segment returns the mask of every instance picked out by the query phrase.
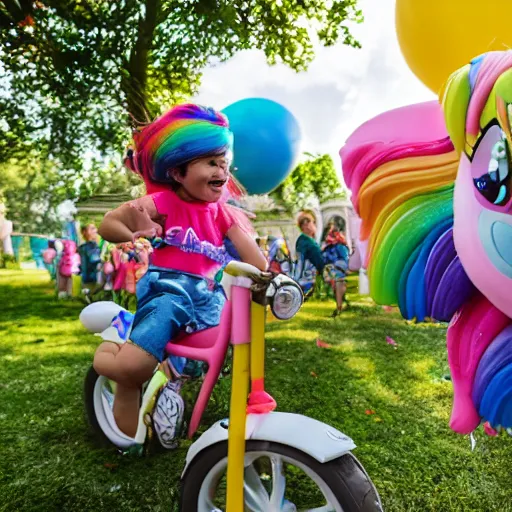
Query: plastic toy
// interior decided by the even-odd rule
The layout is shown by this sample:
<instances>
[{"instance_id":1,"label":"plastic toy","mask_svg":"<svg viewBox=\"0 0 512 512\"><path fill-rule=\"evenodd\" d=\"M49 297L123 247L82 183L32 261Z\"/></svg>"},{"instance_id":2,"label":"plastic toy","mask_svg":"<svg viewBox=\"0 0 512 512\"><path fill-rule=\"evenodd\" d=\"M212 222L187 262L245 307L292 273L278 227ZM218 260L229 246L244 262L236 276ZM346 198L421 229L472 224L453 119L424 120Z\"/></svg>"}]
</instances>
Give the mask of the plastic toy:
<instances>
[{"instance_id":1,"label":"plastic toy","mask_svg":"<svg viewBox=\"0 0 512 512\"><path fill-rule=\"evenodd\" d=\"M219 327L184 337L180 343L168 343L167 352L209 362L209 369L193 411L188 433L190 438L195 433L213 387L218 377L229 343L233 346L232 386L229 418L217 422L189 447L182 479L181 511L225 510L229 512L278 510L292 512L298 509L287 498L286 467L293 466L293 482L303 482L302 477L319 488L317 510L356 511L382 511L380 500L374 485L350 451L356 447L349 437L330 426L305 416L274 411L276 404L273 398L265 392L264 369L265 342L264 337L265 307L269 305L276 318L287 319L296 314L303 301L302 292L295 282L283 275L263 274L253 266L233 261L225 268L221 281L228 298ZM113 421L111 406L112 394L107 380L91 368L86 378L85 393L88 418L96 433L123 450L141 451L153 426L151 415L162 412L166 405L159 402L159 391L165 386L176 386L161 369L157 370L146 388L141 405L138 430L134 439L122 434ZM98 303L84 308L80 320L90 331L99 332L104 339L119 335L110 322L123 310L111 303ZM165 447L174 433L156 432L158 438ZM226 474L227 490L225 495L221 483Z\"/></svg>"},{"instance_id":2,"label":"plastic toy","mask_svg":"<svg viewBox=\"0 0 512 512\"><path fill-rule=\"evenodd\" d=\"M451 322L448 331L448 356L454 388L454 403L450 425L455 431L464 434L470 433L482 422L488 421L493 428L512 428L511 369L504 341L512 312L512 226L510 189L512 89L512 52L492 52L476 58L451 76L441 97L443 110L433 102L390 111L366 123L351 136L340 152L347 185L352 189L354 204L362 219L361 237L369 241L366 255L373 298L380 304L397 305L405 318L421 321L429 317Z\"/></svg>"}]
</instances>

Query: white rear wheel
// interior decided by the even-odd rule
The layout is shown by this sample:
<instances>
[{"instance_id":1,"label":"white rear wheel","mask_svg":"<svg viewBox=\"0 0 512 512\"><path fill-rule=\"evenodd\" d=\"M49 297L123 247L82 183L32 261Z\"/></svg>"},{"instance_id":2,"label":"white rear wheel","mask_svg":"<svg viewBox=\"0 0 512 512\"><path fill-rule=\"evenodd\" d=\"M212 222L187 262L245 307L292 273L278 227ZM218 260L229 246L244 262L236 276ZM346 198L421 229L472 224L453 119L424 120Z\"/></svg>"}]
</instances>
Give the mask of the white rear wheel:
<instances>
[{"instance_id":1,"label":"white rear wheel","mask_svg":"<svg viewBox=\"0 0 512 512\"><path fill-rule=\"evenodd\" d=\"M117 427L112 410L114 395L110 382L106 377L99 375L92 366L88 372L85 380L84 389L84 397L87 419L97 439L104 444L110 444L122 450L129 448L135 444L135 440L127 436Z\"/></svg>"}]
</instances>

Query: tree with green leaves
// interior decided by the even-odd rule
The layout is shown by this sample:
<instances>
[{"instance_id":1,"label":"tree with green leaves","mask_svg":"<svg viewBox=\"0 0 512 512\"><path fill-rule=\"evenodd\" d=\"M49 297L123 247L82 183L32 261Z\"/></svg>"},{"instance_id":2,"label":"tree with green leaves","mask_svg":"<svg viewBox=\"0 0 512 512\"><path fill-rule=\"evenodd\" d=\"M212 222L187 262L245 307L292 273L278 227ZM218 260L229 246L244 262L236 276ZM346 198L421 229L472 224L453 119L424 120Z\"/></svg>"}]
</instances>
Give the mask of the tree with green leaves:
<instances>
[{"instance_id":1,"label":"tree with green leaves","mask_svg":"<svg viewBox=\"0 0 512 512\"><path fill-rule=\"evenodd\" d=\"M140 180L132 173L125 169L115 169L112 163L104 168L89 168L84 170L81 177L77 177L74 171L60 169L50 160L43 161L36 159L25 160L3 164L0 168L0 203L5 204L7 211L7 218L13 221L15 231L61 236L63 218L60 206L67 200L73 200L86 199L102 190L107 190L112 193L136 194L140 185Z\"/></svg>"},{"instance_id":2,"label":"tree with green leaves","mask_svg":"<svg viewBox=\"0 0 512 512\"><path fill-rule=\"evenodd\" d=\"M332 158L326 154L322 155L306 153L307 158L296 167L288 177L271 195L276 201L282 204L291 212L295 212L308 206L313 202L317 200L321 203L331 199L347 197L347 190L344 189L337 175Z\"/></svg>"},{"instance_id":3,"label":"tree with green leaves","mask_svg":"<svg viewBox=\"0 0 512 512\"><path fill-rule=\"evenodd\" d=\"M227 60L238 51L256 48L264 52L269 63L283 62L296 71L305 70L314 57L313 45L314 31L323 45L332 45L339 41L354 47L360 46L350 33L350 24L363 18L354 0L65 0L4 0L0 4L0 107L4 119L0 123L0 164L14 157L49 159L63 168L81 171L85 162L95 157L100 163L114 153L119 153L129 137L129 125L151 119L172 103L189 97L198 90L203 69L210 64Z\"/></svg>"}]
</instances>

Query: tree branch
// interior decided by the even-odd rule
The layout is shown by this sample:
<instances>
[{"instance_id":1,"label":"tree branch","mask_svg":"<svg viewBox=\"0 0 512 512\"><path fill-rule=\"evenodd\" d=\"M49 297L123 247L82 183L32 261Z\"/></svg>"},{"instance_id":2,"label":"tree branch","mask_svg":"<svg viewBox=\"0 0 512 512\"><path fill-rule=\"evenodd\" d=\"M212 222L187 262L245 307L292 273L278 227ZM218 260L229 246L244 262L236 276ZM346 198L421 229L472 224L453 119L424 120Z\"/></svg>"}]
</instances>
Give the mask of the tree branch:
<instances>
[{"instance_id":1,"label":"tree branch","mask_svg":"<svg viewBox=\"0 0 512 512\"><path fill-rule=\"evenodd\" d=\"M128 107L128 111L135 120L141 122L148 119L149 114L146 99L147 75L149 53L151 49L155 29L158 24L159 14L161 10L161 0L145 0L145 5L146 9L145 16L139 20L137 40L133 49L126 67L127 74L122 81L122 88L126 95Z\"/></svg>"},{"instance_id":2,"label":"tree branch","mask_svg":"<svg viewBox=\"0 0 512 512\"><path fill-rule=\"evenodd\" d=\"M4 6L11 18L12 22L16 23L16 24L24 20L27 16L33 12L33 6L31 2L12 0L3 0Z\"/></svg>"}]
</instances>

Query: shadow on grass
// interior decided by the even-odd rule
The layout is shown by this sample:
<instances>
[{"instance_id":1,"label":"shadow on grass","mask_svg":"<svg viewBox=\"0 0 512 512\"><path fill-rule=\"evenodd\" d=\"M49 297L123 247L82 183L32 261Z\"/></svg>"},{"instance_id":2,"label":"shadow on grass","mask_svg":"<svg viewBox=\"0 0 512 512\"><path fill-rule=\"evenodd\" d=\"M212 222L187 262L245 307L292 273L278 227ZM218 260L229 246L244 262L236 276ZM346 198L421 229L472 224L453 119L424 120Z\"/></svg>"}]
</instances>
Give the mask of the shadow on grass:
<instances>
[{"instance_id":1,"label":"shadow on grass","mask_svg":"<svg viewBox=\"0 0 512 512\"><path fill-rule=\"evenodd\" d=\"M386 510L479 510L482 506L486 510L509 510L512 495L506 474L512 467L509 456L512 446L510 438L483 439L472 454L468 438L455 435L448 427L452 395L451 384L438 378L448 371L445 344L446 325L415 325L404 321L395 314L384 313L381 308L361 306L345 312L337 319L326 318L329 310L325 305L308 304L291 325L274 322L268 326L270 379L269 385L280 404L285 400L287 409L312 416L334 425L354 438L359 447L356 451L383 495ZM315 333L324 341L332 345L330 349L317 348L314 337L290 339L290 333ZM386 342L386 336L392 337L399 344L396 349Z\"/></svg>"}]
</instances>

